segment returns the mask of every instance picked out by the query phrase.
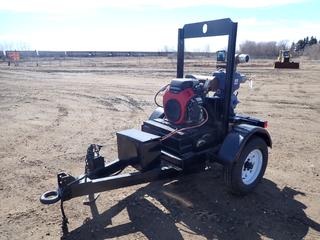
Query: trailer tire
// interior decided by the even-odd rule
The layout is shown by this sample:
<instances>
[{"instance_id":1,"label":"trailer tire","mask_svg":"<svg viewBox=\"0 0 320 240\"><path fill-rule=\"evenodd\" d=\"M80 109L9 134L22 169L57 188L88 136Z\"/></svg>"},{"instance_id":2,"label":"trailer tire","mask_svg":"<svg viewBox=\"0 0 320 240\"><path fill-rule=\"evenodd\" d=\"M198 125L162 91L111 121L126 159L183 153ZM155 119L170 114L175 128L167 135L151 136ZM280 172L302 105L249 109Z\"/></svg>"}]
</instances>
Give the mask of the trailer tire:
<instances>
[{"instance_id":1,"label":"trailer tire","mask_svg":"<svg viewBox=\"0 0 320 240\"><path fill-rule=\"evenodd\" d=\"M239 159L231 166L225 166L224 171L224 179L226 183L230 188L231 192L238 195L244 195L249 193L253 191L253 190L261 180L265 172L267 166L268 158L268 150L266 142L261 138L257 137L253 137L244 147L244 148L240 154Z\"/></svg>"}]
</instances>

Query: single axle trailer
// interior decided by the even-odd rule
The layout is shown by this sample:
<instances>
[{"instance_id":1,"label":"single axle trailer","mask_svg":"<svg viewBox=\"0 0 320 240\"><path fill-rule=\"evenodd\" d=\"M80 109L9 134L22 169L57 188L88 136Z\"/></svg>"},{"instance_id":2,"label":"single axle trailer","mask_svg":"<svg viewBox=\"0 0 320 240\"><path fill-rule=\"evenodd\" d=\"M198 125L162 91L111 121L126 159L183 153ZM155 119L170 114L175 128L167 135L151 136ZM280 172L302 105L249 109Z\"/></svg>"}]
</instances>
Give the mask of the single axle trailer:
<instances>
[{"instance_id":1,"label":"single axle trailer","mask_svg":"<svg viewBox=\"0 0 320 240\"><path fill-rule=\"evenodd\" d=\"M245 76L236 71L237 64L242 62L240 57L235 55L237 28L237 24L229 19L216 20L189 24L178 30L177 77L159 90L154 99L158 106L151 115L149 119L143 122L140 130L130 129L117 132L118 159L105 164L104 157L100 155L101 146L97 144L91 144L87 150L84 174L76 177L64 172L57 174L57 188L42 194L39 201L44 204L53 204L60 201L64 232L67 232L67 225L68 221L64 210L63 203L74 198L89 195L89 199L94 199L94 194L97 193L162 179L175 177L196 172L206 171L206 165L209 161L222 164L224 168L224 180L234 194L249 194L256 186L264 175L268 160L268 148L273 145L267 129L267 122L248 116L237 114L235 108L238 103L236 91L245 80ZM209 76L184 75L184 44L186 39L217 36L228 35L228 43L226 67L215 71ZM132 166L137 170L131 173L120 174L127 166ZM158 103L158 94L163 93L162 104Z\"/></svg>"}]
</instances>

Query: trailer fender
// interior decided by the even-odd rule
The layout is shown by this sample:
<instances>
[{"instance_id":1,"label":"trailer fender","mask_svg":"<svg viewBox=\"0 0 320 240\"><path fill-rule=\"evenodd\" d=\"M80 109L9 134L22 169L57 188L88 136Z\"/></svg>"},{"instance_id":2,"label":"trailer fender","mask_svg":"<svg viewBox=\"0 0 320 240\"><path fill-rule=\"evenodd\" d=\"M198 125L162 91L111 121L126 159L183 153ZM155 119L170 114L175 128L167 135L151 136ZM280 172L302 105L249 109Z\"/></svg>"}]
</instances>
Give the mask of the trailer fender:
<instances>
[{"instance_id":1,"label":"trailer fender","mask_svg":"<svg viewBox=\"0 0 320 240\"><path fill-rule=\"evenodd\" d=\"M149 120L153 120L157 118L163 118L164 116L164 111L163 107L159 107L155 109L151 115L150 114Z\"/></svg>"},{"instance_id":2,"label":"trailer fender","mask_svg":"<svg viewBox=\"0 0 320 240\"><path fill-rule=\"evenodd\" d=\"M231 165L238 160L243 148L249 140L253 137L259 137L263 139L266 143L268 147L272 148L272 141L270 136L267 130L261 127L245 124L241 124L234 127L228 134L224 140L218 152L217 161L225 165Z\"/></svg>"}]
</instances>

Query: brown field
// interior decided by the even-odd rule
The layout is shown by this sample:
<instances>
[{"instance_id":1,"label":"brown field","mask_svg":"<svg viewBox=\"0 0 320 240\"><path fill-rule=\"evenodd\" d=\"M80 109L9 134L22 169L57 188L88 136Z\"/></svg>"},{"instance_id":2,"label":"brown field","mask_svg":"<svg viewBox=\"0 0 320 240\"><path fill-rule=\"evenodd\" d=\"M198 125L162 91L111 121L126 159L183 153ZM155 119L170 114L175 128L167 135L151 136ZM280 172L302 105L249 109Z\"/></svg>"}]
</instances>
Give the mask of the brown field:
<instances>
[{"instance_id":1,"label":"brown field","mask_svg":"<svg viewBox=\"0 0 320 240\"><path fill-rule=\"evenodd\" d=\"M273 147L270 151L269 162L264 179L253 194L243 197L237 197L228 193L221 176L221 169L218 165L204 173L182 177L174 181L161 181L102 193L97 201L97 208L91 210L82 204L83 198L74 199L65 203L65 210L70 222L69 226L70 234L66 239L252 239L320 239L320 65L320 61L300 60L301 70L273 70L271 60L257 60L239 69L254 81L252 90L244 83L240 90L238 112L252 115L269 121L269 130L273 140ZM41 60L37 68L34 62L25 62L14 68L0 62L0 208L0 239L58 239L62 236L59 204L47 206L40 204L39 197L43 192L55 188L57 171L66 171L75 176L83 173L86 150L90 142L104 145L103 151L106 159L111 160L117 157L115 132L129 128L139 128L155 107L153 100L154 93L175 76L175 59L161 58L90 58L65 60ZM188 60L188 72L205 74L215 69L209 59Z\"/></svg>"}]
</instances>

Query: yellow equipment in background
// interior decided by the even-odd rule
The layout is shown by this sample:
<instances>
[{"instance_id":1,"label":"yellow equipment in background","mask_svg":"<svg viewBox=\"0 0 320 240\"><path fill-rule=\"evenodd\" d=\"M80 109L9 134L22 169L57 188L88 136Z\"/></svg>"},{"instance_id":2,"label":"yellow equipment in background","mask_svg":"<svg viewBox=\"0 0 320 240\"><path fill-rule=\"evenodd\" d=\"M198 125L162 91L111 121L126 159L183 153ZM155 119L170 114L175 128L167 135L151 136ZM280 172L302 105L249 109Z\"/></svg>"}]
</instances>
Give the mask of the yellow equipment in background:
<instances>
[{"instance_id":1,"label":"yellow equipment in background","mask_svg":"<svg viewBox=\"0 0 320 240\"><path fill-rule=\"evenodd\" d=\"M291 55L289 50L280 50L278 58L278 62L277 60L274 64L274 68L284 68L299 69L299 63L297 62L290 62Z\"/></svg>"}]
</instances>

